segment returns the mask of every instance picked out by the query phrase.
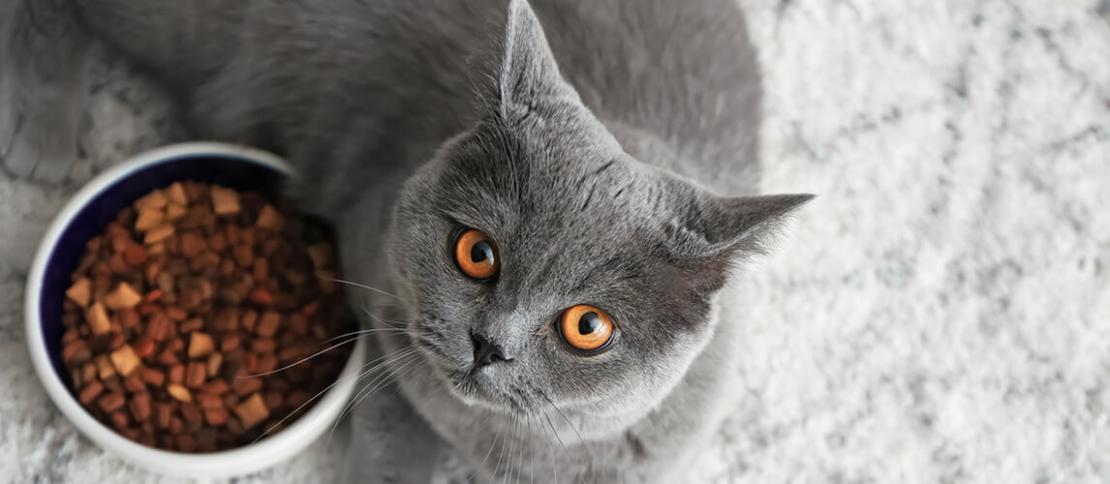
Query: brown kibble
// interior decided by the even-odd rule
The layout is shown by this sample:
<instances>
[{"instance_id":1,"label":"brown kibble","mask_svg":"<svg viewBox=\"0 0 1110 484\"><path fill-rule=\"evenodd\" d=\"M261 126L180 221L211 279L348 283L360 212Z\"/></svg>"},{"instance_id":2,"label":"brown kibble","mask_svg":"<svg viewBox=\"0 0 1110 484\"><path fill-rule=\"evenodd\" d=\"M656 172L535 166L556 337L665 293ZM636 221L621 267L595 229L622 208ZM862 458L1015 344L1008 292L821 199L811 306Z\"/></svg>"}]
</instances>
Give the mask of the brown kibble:
<instances>
[{"instance_id":1,"label":"brown kibble","mask_svg":"<svg viewBox=\"0 0 1110 484\"><path fill-rule=\"evenodd\" d=\"M104 297L104 303L109 309L117 310L135 307L142 301L143 296L126 282L122 282L117 285L116 289Z\"/></svg>"},{"instance_id":2,"label":"brown kibble","mask_svg":"<svg viewBox=\"0 0 1110 484\"><path fill-rule=\"evenodd\" d=\"M194 318L180 324L178 328L181 333L189 333L203 329L204 323L201 318Z\"/></svg>"},{"instance_id":3,"label":"brown kibble","mask_svg":"<svg viewBox=\"0 0 1110 484\"><path fill-rule=\"evenodd\" d=\"M148 384L152 386L160 387L164 385L166 378L166 376L164 372L160 370L152 368L144 368L142 371L143 380Z\"/></svg>"},{"instance_id":4,"label":"brown kibble","mask_svg":"<svg viewBox=\"0 0 1110 484\"><path fill-rule=\"evenodd\" d=\"M186 320L188 317L188 312L180 308L176 307L168 307L165 311L165 316L174 321L178 321L178 322Z\"/></svg>"},{"instance_id":5,"label":"brown kibble","mask_svg":"<svg viewBox=\"0 0 1110 484\"><path fill-rule=\"evenodd\" d=\"M126 402L125 396L121 393L113 392L100 397L97 401L99 408L106 413L111 413L123 407Z\"/></svg>"},{"instance_id":6,"label":"brown kibble","mask_svg":"<svg viewBox=\"0 0 1110 484\"><path fill-rule=\"evenodd\" d=\"M255 393L238 405L234 407L234 411L245 429L251 428L269 417L269 412L260 394Z\"/></svg>"},{"instance_id":7,"label":"brown kibble","mask_svg":"<svg viewBox=\"0 0 1110 484\"><path fill-rule=\"evenodd\" d=\"M238 193L232 190L217 186L210 187L210 195L214 213L218 215L229 215L238 213L241 210Z\"/></svg>"},{"instance_id":8,"label":"brown kibble","mask_svg":"<svg viewBox=\"0 0 1110 484\"><path fill-rule=\"evenodd\" d=\"M274 207L267 203L260 212L255 224L256 227L274 232L279 232L284 224L284 218Z\"/></svg>"},{"instance_id":9,"label":"brown kibble","mask_svg":"<svg viewBox=\"0 0 1110 484\"><path fill-rule=\"evenodd\" d=\"M130 345L125 345L110 354L110 358L117 372L124 377L128 376L134 369L140 365L140 361Z\"/></svg>"},{"instance_id":10,"label":"brown kibble","mask_svg":"<svg viewBox=\"0 0 1110 484\"><path fill-rule=\"evenodd\" d=\"M253 266L253 275L255 280L262 281L267 279L269 274L269 264L266 258L259 257L254 259Z\"/></svg>"},{"instance_id":11,"label":"brown kibble","mask_svg":"<svg viewBox=\"0 0 1110 484\"><path fill-rule=\"evenodd\" d=\"M82 277L77 280L67 289L66 294L67 298L75 303L80 307L87 307L90 300L91 286L90 278Z\"/></svg>"},{"instance_id":12,"label":"brown kibble","mask_svg":"<svg viewBox=\"0 0 1110 484\"><path fill-rule=\"evenodd\" d=\"M221 397L217 395L209 393L200 393L196 395L196 400L201 409L205 409L205 410L224 407L224 403Z\"/></svg>"},{"instance_id":13,"label":"brown kibble","mask_svg":"<svg viewBox=\"0 0 1110 484\"><path fill-rule=\"evenodd\" d=\"M197 331L190 334L190 340L187 353L189 358L200 358L209 355L214 349L214 343L212 337L206 333Z\"/></svg>"},{"instance_id":14,"label":"brown kibble","mask_svg":"<svg viewBox=\"0 0 1110 484\"><path fill-rule=\"evenodd\" d=\"M185 369L184 365L178 364L169 367L168 374L168 381L171 383L180 384L184 383L185 375Z\"/></svg>"},{"instance_id":15,"label":"brown kibble","mask_svg":"<svg viewBox=\"0 0 1110 484\"><path fill-rule=\"evenodd\" d=\"M231 335L226 337L221 340L220 350L224 352L229 352L239 348L240 340L239 336L235 335Z\"/></svg>"},{"instance_id":16,"label":"brown kibble","mask_svg":"<svg viewBox=\"0 0 1110 484\"><path fill-rule=\"evenodd\" d=\"M75 340L63 346L62 355L64 361L73 364L81 364L91 358L92 354L87 344L82 340Z\"/></svg>"},{"instance_id":17,"label":"brown kibble","mask_svg":"<svg viewBox=\"0 0 1110 484\"><path fill-rule=\"evenodd\" d=\"M274 311L267 311L260 318L256 328L256 332L259 336L266 337L271 337L275 334L280 323L280 314Z\"/></svg>"},{"instance_id":18,"label":"brown kibble","mask_svg":"<svg viewBox=\"0 0 1110 484\"><path fill-rule=\"evenodd\" d=\"M133 372L124 379L124 386L129 392L134 393L144 392L146 389L146 384L141 375L141 371Z\"/></svg>"},{"instance_id":19,"label":"brown kibble","mask_svg":"<svg viewBox=\"0 0 1110 484\"><path fill-rule=\"evenodd\" d=\"M271 353L275 351L276 345L276 341L271 338L258 338L251 342L251 350L256 353Z\"/></svg>"},{"instance_id":20,"label":"brown kibble","mask_svg":"<svg viewBox=\"0 0 1110 484\"><path fill-rule=\"evenodd\" d=\"M190 405L183 405L179 408L186 423L193 424L199 423L202 419L202 415L197 407Z\"/></svg>"},{"instance_id":21,"label":"brown kibble","mask_svg":"<svg viewBox=\"0 0 1110 484\"><path fill-rule=\"evenodd\" d=\"M173 413L173 405L169 403L158 403L156 407L155 426L160 429L164 429L169 428Z\"/></svg>"},{"instance_id":22,"label":"brown kibble","mask_svg":"<svg viewBox=\"0 0 1110 484\"><path fill-rule=\"evenodd\" d=\"M108 333L111 328L111 323L103 304L96 302L88 310L86 318L92 333L98 335Z\"/></svg>"},{"instance_id":23,"label":"brown kibble","mask_svg":"<svg viewBox=\"0 0 1110 484\"><path fill-rule=\"evenodd\" d=\"M179 384L171 383L166 386L167 393L173 398L181 402L188 403L192 401L191 392L185 387Z\"/></svg>"},{"instance_id":24,"label":"brown kibble","mask_svg":"<svg viewBox=\"0 0 1110 484\"><path fill-rule=\"evenodd\" d=\"M214 378L218 374L223 361L223 356L219 353L213 353L209 355L206 365L207 374L209 378Z\"/></svg>"},{"instance_id":25,"label":"brown kibble","mask_svg":"<svg viewBox=\"0 0 1110 484\"><path fill-rule=\"evenodd\" d=\"M264 402L267 408L274 409L281 407L284 403L284 399L280 393L275 391L271 391L266 393L264 397Z\"/></svg>"},{"instance_id":26,"label":"brown kibble","mask_svg":"<svg viewBox=\"0 0 1110 484\"><path fill-rule=\"evenodd\" d=\"M201 391L205 393L217 395L222 395L231 390L225 380L221 379L216 380L211 380L205 384Z\"/></svg>"},{"instance_id":27,"label":"brown kibble","mask_svg":"<svg viewBox=\"0 0 1110 484\"><path fill-rule=\"evenodd\" d=\"M147 250L142 245L132 244L123 253L124 260L128 265L135 266L143 264L146 260L148 255Z\"/></svg>"},{"instance_id":28,"label":"brown kibble","mask_svg":"<svg viewBox=\"0 0 1110 484\"><path fill-rule=\"evenodd\" d=\"M242 192L193 181L179 181L145 196L117 214L102 232L86 243L62 302L61 354L74 396L97 418L124 437L144 445L177 452L211 452L229 449L257 437L273 418L299 417L303 411L290 416L287 411L305 403L333 382L350 350L346 347L278 373L278 366L302 360L329 337L345 331L343 302L333 284L312 277L333 277L337 254L328 241L317 242L329 232L311 221L289 218L257 192Z\"/></svg>"},{"instance_id":29,"label":"brown kibble","mask_svg":"<svg viewBox=\"0 0 1110 484\"><path fill-rule=\"evenodd\" d=\"M160 209L165 207L168 202L168 200L165 194L162 190L154 190L140 199L135 203L135 207L140 211L147 209Z\"/></svg>"},{"instance_id":30,"label":"brown kibble","mask_svg":"<svg viewBox=\"0 0 1110 484\"><path fill-rule=\"evenodd\" d=\"M135 230L142 232L144 232L159 226L165 222L165 216L162 210L150 208L151 209L146 209L140 210L134 226Z\"/></svg>"},{"instance_id":31,"label":"brown kibble","mask_svg":"<svg viewBox=\"0 0 1110 484\"><path fill-rule=\"evenodd\" d=\"M263 385L262 380L256 377L242 377L240 378L236 378L232 383L232 389L237 395L244 396L256 392L261 389Z\"/></svg>"},{"instance_id":32,"label":"brown kibble","mask_svg":"<svg viewBox=\"0 0 1110 484\"><path fill-rule=\"evenodd\" d=\"M174 221L180 220L182 218L187 214L187 208L183 205L178 204L174 203L170 203L166 208L165 213L165 217L167 220Z\"/></svg>"},{"instance_id":33,"label":"brown kibble","mask_svg":"<svg viewBox=\"0 0 1110 484\"><path fill-rule=\"evenodd\" d=\"M80 391L78 400L84 405L89 405L103 392L104 388L100 382L93 380L93 381L86 383L84 387Z\"/></svg>"},{"instance_id":34,"label":"brown kibble","mask_svg":"<svg viewBox=\"0 0 1110 484\"><path fill-rule=\"evenodd\" d=\"M207 371L206 364L202 362L189 362L186 368L186 386L190 388L201 388L207 379Z\"/></svg>"},{"instance_id":35,"label":"brown kibble","mask_svg":"<svg viewBox=\"0 0 1110 484\"><path fill-rule=\"evenodd\" d=\"M233 256L239 267L247 268L252 266L254 258L254 254L250 247L241 245L233 247Z\"/></svg>"},{"instance_id":36,"label":"brown kibble","mask_svg":"<svg viewBox=\"0 0 1110 484\"><path fill-rule=\"evenodd\" d=\"M138 339L133 347L135 353L139 358L144 359L150 356L154 353L155 347L153 340L146 336L143 336Z\"/></svg>"},{"instance_id":37,"label":"brown kibble","mask_svg":"<svg viewBox=\"0 0 1110 484\"><path fill-rule=\"evenodd\" d=\"M118 431L126 435L131 429L128 428L128 420L127 416L123 411L119 411L111 414L110 419L114 428Z\"/></svg>"},{"instance_id":38,"label":"brown kibble","mask_svg":"<svg viewBox=\"0 0 1110 484\"><path fill-rule=\"evenodd\" d=\"M189 200L183 185L181 182L174 182L164 190L165 196L170 203L181 205L183 206L188 204Z\"/></svg>"},{"instance_id":39,"label":"brown kibble","mask_svg":"<svg viewBox=\"0 0 1110 484\"><path fill-rule=\"evenodd\" d=\"M144 241L145 245L152 245L163 241L174 235L175 230L173 225L166 223L153 228L148 231L145 236Z\"/></svg>"},{"instance_id":40,"label":"brown kibble","mask_svg":"<svg viewBox=\"0 0 1110 484\"><path fill-rule=\"evenodd\" d=\"M152 411L151 399L149 394L145 393L137 393L131 397L129 404L132 416L137 422L145 422L150 418Z\"/></svg>"},{"instance_id":41,"label":"brown kibble","mask_svg":"<svg viewBox=\"0 0 1110 484\"><path fill-rule=\"evenodd\" d=\"M259 287L251 291L249 298L254 303L261 305L273 305L275 300L273 295L269 291L264 288Z\"/></svg>"},{"instance_id":42,"label":"brown kibble","mask_svg":"<svg viewBox=\"0 0 1110 484\"><path fill-rule=\"evenodd\" d=\"M208 249L207 243L204 240L196 231L190 231L181 234L180 241L181 254L189 258L194 257Z\"/></svg>"},{"instance_id":43,"label":"brown kibble","mask_svg":"<svg viewBox=\"0 0 1110 484\"><path fill-rule=\"evenodd\" d=\"M101 380L107 380L117 373L110 359L107 355L102 355L97 357L95 361L98 371L98 378Z\"/></svg>"},{"instance_id":44,"label":"brown kibble","mask_svg":"<svg viewBox=\"0 0 1110 484\"><path fill-rule=\"evenodd\" d=\"M227 410L222 407L218 408L212 409L205 409L204 412L205 421L212 426L221 426L228 422L230 416Z\"/></svg>"}]
</instances>

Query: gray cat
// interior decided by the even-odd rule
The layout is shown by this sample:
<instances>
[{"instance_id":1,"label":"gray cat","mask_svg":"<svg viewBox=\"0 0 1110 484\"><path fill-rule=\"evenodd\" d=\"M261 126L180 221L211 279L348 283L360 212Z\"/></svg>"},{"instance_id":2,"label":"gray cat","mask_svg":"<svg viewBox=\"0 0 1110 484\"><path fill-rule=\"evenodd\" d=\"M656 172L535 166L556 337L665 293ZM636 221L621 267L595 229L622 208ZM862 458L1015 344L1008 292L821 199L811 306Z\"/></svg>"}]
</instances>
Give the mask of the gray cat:
<instances>
[{"instance_id":1,"label":"gray cat","mask_svg":"<svg viewBox=\"0 0 1110 484\"><path fill-rule=\"evenodd\" d=\"M739 313L723 291L735 264L760 251L775 225L810 196L756 196L760 88L756 58L734 0L534 0L534 12L527 2L439 0L159 0L75 0L82 25L160 79L181 102L194 136L255 144L286 155L304 176L293 192L311 210L329 217L338 229L346 277L368 287L351 291L354 306L366 308L365 324L382 364L369 374L379 377L355 408L353 439L344 476L350 482L427 481L442 456L461 457L475 481L610 482L682 482L703 444L729 412L741 384L734 349Z\"/></svg>"}]
</instances>

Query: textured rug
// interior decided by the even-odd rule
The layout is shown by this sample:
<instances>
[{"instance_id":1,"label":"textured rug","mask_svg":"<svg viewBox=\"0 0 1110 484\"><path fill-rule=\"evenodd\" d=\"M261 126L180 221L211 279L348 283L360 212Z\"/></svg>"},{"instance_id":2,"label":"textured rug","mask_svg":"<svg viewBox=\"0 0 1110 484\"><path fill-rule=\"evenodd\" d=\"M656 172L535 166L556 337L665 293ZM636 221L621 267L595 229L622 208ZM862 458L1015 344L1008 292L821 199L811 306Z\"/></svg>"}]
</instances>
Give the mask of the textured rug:
<instances>
[{"instance_id":1,"label":"textured rug","mask_svg":"<svg viewBox=\"0 0 1110 484\"><path fill-rule=\"evenodd\" d=\"M766 74L766 121L763 128L766 191L810 191L821 196L797 217L775 254L756 262L738 284L750 306L742 354L748 396L695 471L706 482L1110 483L1110 215L1110 57L1110 2L1103 0L743 0ZM76 186L126 155L181 138L162 96L122 65L103 56L89 67L90 86L80 116L78 159L63 182L28 177L12 122L0 124L0 157L0 373L0 482L150 482L163 480L108 456L79 434L50 403L29 366L22 326L22 292L29 261L47 223ZM236 482L330 482L342 451L341 435L287 463Z\"/></svg>"}]
</instances>

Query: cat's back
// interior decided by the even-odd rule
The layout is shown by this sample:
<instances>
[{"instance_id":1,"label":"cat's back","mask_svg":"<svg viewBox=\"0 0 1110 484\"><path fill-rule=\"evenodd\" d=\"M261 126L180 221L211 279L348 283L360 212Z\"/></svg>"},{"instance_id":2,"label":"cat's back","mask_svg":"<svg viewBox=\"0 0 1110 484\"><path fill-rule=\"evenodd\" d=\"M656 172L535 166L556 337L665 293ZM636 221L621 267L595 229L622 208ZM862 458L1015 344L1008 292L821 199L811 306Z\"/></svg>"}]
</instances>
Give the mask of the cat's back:
<instances>
[{"instance_id":1,"label":"cat's back","mask_svg":"<svg viewBox=\"0 0 1110 484\"><path fill-rule=\"evenodd\" d=\"M748 35L744 16L735 0L532 0L565 77L577 88L585 103L607 123L631 152L645 162L660 165L696 179L722 193L735 194L753 192L758 174L757 150L761 88L757 55Z\"/></svg>"},{"instance_id":2,"label":"cat's back","mask_svg":"<svg viewBox=\"0 0 1110 484\"><path fill-rule=\"evenodd\" d=\"M175 87L189 104L199 135L264 145L295 157L294 148L315 160L357 151L356 159L389 159L403 165L425 160L440 142L475 120L475 83L492 77L482 59L499 43L508 0L246 0L238 3L219 0L69 0L81 5L86 24ZM760 97L758 63L736 0L531 0L565 77L631 153L646 162L667 167L729 194L751 192L755 180Z\"/></svg>"}]
</instances>

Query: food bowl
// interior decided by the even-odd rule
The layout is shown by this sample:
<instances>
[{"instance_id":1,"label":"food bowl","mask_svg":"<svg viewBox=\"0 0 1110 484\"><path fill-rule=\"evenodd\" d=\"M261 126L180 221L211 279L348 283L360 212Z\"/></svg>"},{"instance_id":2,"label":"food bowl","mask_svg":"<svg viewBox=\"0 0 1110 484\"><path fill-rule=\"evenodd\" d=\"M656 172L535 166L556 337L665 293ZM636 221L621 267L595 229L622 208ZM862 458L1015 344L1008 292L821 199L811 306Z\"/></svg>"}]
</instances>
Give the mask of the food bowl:
<instances>
[{"instance_id":1,"label":"food bowl","mask_svg":"<svg viewBox=\"0 0 1110 484\"><path fill-rule=\"evenodd\" d=\"M61 357L61 346L63 302L73 272L89 239L102 232L119 211L150 191L177 181L189 179L275 195L283 179L294 176L290 167L276 155L241 146L208 142L171 145L138 155L98 176L77 192L53 220L36 253L27 282L25 297L25 319L28 349L37 374L49 396L66 417L85 435L104 449L138 466L167 475L195 478L210 478L244 474L267 468L290 458L302 451L332 426L354 389L363 360L364 340L359 340L334 384L309 409L284 428L249 445L213 453L181 453L152 448L126 438L99 421L81 405L68 384L69 378Z\"/></svg>"}]
</instances>

